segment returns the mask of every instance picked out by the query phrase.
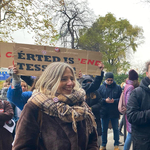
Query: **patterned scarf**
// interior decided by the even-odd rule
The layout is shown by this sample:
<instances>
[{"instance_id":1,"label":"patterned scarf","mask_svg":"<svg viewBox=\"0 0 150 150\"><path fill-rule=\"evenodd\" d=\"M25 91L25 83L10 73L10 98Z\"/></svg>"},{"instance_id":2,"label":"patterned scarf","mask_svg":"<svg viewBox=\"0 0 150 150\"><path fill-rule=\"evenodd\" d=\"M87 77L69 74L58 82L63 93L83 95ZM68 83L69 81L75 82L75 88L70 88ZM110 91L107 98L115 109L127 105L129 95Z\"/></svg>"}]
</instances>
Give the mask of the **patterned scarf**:
<instances>
[{"instance_id":1,"label":"patterned scarf","mask_svg":"<svg viewBox=\"0 0 150 150\"><path fill-rule=\"evenodd\" d=\"M34 91L31 98L27 101L31 101L40 108L41 108L44 113L49 115L50 116L59 117L62 121L70 123L71 121L72 123L72 127L75 132L77 132L77 129L76 122L81 121L85 119L86 121L89 133L91 133L94 126L96 129L96 125L94 116L90 108L86 103L84 99L85 95L85 91L82 89L77 90L73 90L73 92L69 95L57 94L57 97L51 97L50 95L46 96L46 95L40 92Z\"/></svg>"}]
</instances>

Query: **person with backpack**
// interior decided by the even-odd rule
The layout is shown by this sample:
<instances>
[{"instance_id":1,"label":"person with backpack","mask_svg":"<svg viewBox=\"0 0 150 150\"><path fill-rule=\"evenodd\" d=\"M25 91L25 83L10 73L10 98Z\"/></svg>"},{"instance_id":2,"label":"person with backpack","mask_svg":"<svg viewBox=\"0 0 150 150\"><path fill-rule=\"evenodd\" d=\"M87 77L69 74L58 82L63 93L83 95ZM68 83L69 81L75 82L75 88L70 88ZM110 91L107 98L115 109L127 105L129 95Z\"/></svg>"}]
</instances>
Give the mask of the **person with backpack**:
<instances>
[{"instance_id":1,"label":"person with backpack","mask_svg":"<svg viewBox=\"0 0 150 150\"><path fill-rule=\"evenodd\" d=\"M150 148L150 62L149 60L146 64L146 77L142 79L142 80L139 86L132 91L127 104L127 112L126 110L128 122L132 124L131 125L132 134L133 148L135 150L149 150Z\"/></svg>"},{"instance_id":2,"label":"person with backpack","mask_svg":"<svg viewBox=\"0 0 150 150\"><path fill-rule=\"evenodd\" d=\"M131 91L135 88L139 86L138 77L138 73L133 69L132 68L129 72L128 77L127 81L126 79L126 84L124 88L124 92L123 90L124 94L125 106L126 106L130 96ZM125 115L126 127L126 128L128 132L128 134L126 138L124 146L124 150L130 150L131 142L131 125L128 121L126 113L123 115Z\"/></svg>"}]
</instances>

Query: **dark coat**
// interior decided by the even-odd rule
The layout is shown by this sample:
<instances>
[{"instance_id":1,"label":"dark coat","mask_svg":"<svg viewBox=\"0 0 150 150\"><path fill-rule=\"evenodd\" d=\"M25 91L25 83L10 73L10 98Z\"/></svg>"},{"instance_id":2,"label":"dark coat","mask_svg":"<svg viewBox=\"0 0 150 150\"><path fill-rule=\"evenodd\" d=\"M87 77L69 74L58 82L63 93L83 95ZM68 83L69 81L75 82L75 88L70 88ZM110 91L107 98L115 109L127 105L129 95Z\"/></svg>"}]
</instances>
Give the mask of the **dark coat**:
<instances>
[{"instance_id":1,"label":"dark coat","mask_svg":"<svg viewBox=\"0 0 150 150\"><path fill-rule=\"evenodd\" d=\"M19 120L17 124L16 135L15 141L14 143L13 150L36 150L37 148L37 141L40 131L41 131L40 139L38 148L40 149L38 150L50 150L48 149L55 150L98 150L97 141L97 137L96 130L95 130L90 134L89 134L87 129L85 120L77 122L77 132L76 134L72 128L72 123L68 123L64 122L57 117L52 117L44 113L42 113L42 124L41 128L37 121L39 109L36 105L31 102L28 102L25 106L23 110Z\"/></svg>"},{"instance_id":2,"label":"dark coat","mask_svg":"<svg viewBox=\"0 0 150 150\"><path fill-rule=\"evenodd\" d=\"M99 87L98 91L100 94L102 98L102 103L101 114L101 118L119 118L119 114L118 107L119 100L122 90L120 86L115 83L115 80L111 85L107 85L104 81L103 84ZM106 103L106 99L109 97L111 99L113 98L114 99L114 103Z\"/></svg>"},{"instance_id":3,"label":"dark coat","mask_svg":"<svg viewBox=\"0 0 150 150\"><path fill-rule=\"evenodd\" d=\"M148 87L150 84L150 79L147 77L141 81L140 86L135 89L132 91L127 104L127 118L130 123L131 123L132 127L131 126L132 131L133 143L134 150L141 150L141 149L145 150L149 150L150 148L150 87Z\"/></svg>"},{"instance_id":4,"label":"dark coat","mask_svg":"<svg viewBox=\"0 0 150 150\"><path fill-rule=\"evenodd\" d=\"M4 105L0 99L0 108L1 110L4 109L4 112L0 112L0 150L10 150L12 149L12 145L13 139L12 135L9 131L4 128L3 127L3 126L5 122L10 120L11 118L12 120L13 114L13 110L9 102L5 100L3 101L4 103Z\"/></svg>"},{"instance_id":5,"label":"dark coat","mask_svg":"<svg viewBox=\"0 0 150 150\"><path fill-rule=\"evenodd\" d=\"M89 107L91 107L93 114L94 114L96 119L95 119L97 126L97 131L99 136L103 135L102 134L101 122L100 117L101 101L102 99L100 94L98 94L100 93L96 91L99 87L102 81L104 72L102 72L101 76L96 76L94 80L89 76L85 77L82 83L82 87L86 92L86 103L87 103ZM87 83L88 81L92 83Z\"/></svg>"}]
</instances>

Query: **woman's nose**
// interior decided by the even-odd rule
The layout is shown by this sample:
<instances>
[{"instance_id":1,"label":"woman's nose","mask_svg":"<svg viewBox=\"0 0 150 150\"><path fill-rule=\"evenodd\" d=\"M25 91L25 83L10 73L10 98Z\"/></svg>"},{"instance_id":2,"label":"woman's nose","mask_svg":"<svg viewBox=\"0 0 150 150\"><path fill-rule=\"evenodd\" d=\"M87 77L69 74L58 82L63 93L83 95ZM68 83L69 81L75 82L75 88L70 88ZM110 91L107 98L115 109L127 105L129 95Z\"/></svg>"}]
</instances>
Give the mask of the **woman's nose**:
<instances>
[{"instance_id":1,"label":"woman's nose","mask_svg":"<svg viewBox=\"0 0 150 150\"><path fill-rule=\"evenodd\" d=\"M71 79L68 79L67 85L71 85L73 83Z\"/></svg>"}]
</instances>

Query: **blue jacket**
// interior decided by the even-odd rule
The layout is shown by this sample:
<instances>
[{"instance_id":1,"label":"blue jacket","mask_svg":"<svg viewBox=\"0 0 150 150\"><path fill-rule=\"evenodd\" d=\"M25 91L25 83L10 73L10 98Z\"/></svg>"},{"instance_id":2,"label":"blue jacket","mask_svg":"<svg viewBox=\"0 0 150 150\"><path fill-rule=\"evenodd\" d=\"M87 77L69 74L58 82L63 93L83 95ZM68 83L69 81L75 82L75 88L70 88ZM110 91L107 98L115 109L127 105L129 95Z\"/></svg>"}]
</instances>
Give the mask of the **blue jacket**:
<instances>
[{"instance_id":1,"label":"blue jacket","mask_svg":"<svg viewBox=\"0 0 150 150\"><path fill-rule=\"evenodd\" d=\"M102 82L104 83L99 87L98 91L100 94L102 98L101 116L101 118L119 118L118 104L119 100L122 90L120 86L116 84L115 80L111 85L107 85L106 82ZM111 99L113 98L114 99L114 103L106 103L106 99L109 97Z\"/></svg>"},{"instance_id":2,"label":"blue jacket","mask_svg":"<svg viewBox=\"0 0 150 150\"><path fill-rule=\"evenodd\" d=\"M11 102L15 105L21 110L22 110L24 106L27 102L30 97L31 97L32 93L32 91L30 91L22 92L22 89L20 84L16 84L18 85L14 85L16 86L13 88L10 86L7 92L7 97L9 100Z\"/></svg>"}]
</instances>

